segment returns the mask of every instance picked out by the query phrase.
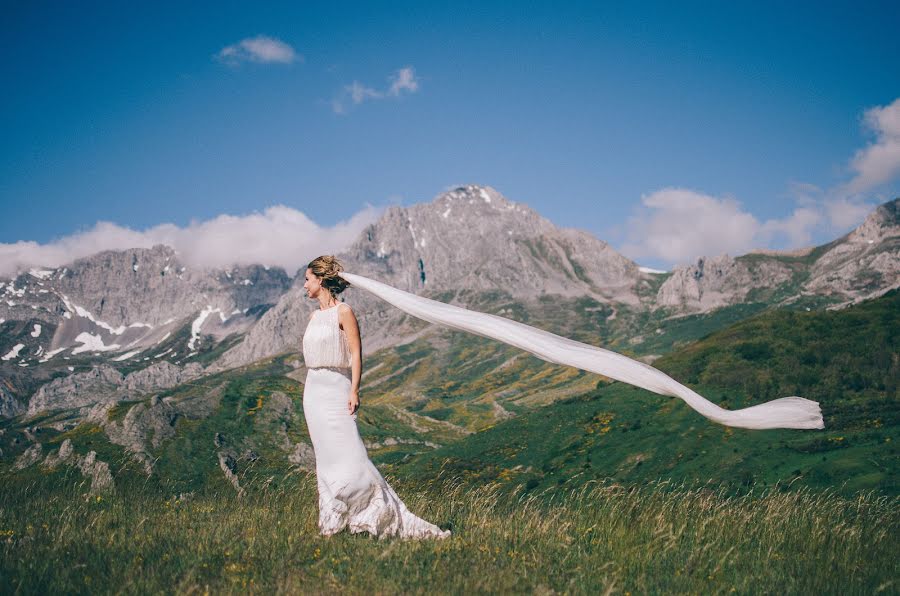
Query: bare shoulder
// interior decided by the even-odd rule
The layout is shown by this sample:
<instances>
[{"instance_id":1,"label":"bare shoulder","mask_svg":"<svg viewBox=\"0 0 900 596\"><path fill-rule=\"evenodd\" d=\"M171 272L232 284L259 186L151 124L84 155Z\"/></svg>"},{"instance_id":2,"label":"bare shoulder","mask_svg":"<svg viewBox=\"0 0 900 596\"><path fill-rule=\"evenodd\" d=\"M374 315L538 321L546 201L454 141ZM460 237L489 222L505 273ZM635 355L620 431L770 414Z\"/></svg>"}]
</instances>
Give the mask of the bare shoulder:
<instances>
[{"instance_id":1,"label":"bare shoulder","mask_svg":"<svg viewBox=\"0 0 900 596\"><path fill-rule=\"evenodd\" d=\"M347 305L343 303L337 306L338 310L338 319L341 329L348 330L354 334L358 333L359 325L353 310Z\"/></svg>"}]
</instances>

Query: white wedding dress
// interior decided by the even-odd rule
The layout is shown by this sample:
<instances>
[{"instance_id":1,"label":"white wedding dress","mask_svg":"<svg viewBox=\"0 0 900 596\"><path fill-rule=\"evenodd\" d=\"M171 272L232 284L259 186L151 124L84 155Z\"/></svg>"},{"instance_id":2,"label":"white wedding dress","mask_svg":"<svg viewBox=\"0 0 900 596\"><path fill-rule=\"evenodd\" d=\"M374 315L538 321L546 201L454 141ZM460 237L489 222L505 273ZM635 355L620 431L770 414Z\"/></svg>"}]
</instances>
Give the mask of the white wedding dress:
<instances>
[{"instance_id":1,"label":"white wedding dress","mask_svg":"<svg viewBox=\"0 0 900 596\"><path fill-rule=\"evenodd\" d=\"M332 535L346 528L352 533L367 532L380 538L394 536L402 538L446 538L451 533L412 514L370 461L356 425L357 414L349 414L348 401L351 384L351 360L348 340L338 321L339 304L324 310L318 309L313 313L303 336L303 356L308 370L303 393L303 410L315 453L319 509L318 527L322 535Z\"/></svg>"}]
</instances>

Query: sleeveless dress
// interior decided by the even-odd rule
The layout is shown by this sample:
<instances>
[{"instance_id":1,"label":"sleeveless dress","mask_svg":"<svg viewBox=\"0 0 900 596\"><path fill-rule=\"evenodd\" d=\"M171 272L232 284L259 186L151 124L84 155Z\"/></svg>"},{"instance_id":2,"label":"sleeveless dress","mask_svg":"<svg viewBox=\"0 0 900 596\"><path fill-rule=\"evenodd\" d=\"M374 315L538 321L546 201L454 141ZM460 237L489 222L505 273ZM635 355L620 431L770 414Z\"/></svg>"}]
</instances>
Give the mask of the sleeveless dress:
<instances>
[{"instance_id":1,"label":"sleeveless dress","mask_svg":"<svg viewBox=\"0 0 900 596\"><path fill-rule=\"evenodd\" d=\"M380 538L394 536L402 538L446 538L451 533L412 514L370 461L356 425L357 415L348 412L348 399L351 386L351 358L348 340L338 321L339 304L324 310L316 309L303 335L303 357L308 370L303 391L303 410L315 454L319 509L318 525L321 534L329 536L346 528L352 533L367 532Z\"/></svg>"}]
</instances>

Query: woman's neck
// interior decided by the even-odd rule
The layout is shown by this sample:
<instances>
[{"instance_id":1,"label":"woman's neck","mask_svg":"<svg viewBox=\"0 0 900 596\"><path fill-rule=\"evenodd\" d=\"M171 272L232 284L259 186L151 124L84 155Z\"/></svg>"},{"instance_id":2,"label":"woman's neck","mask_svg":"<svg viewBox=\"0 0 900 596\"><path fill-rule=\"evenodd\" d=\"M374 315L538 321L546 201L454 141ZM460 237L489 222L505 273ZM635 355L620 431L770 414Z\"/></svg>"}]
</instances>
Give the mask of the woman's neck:
<instances>
[{"instance_id":1,"label":"woman's neck","mask_svg":"<svg viewBox=\"0 0 900 596\"><path fill-rule=\"evenodd\" d=\"M323 299L321 297L319 300L320 304L320 308L324 310L325 309L335 306L339 301L335 298L331 296L328 296Z\"/></svg>"}]
</instances>

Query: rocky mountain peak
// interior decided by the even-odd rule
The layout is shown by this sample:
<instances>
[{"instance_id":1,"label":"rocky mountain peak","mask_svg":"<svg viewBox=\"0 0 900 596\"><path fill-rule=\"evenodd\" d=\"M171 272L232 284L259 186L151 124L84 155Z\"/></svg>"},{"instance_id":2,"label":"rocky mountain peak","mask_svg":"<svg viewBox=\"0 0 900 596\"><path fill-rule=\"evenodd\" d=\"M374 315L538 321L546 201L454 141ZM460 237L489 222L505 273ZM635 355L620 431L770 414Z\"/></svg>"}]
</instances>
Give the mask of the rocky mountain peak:
<instances>
[{"instance_id":1,"label":"rocky mountain peak","mask_svg":"<svg viewBox=\"0 0 900 596\"><path fill-rule=\"evenodd\" d=\"M866 218L864 222L847 236L847 242L863 242L873 244L888 237L900 235L900 198L881 204Z\"/></svg>"},{"instance_id":2,"label":"rocky mountain peak","mask_svg":"<svg viewBox=\"0 0 900 596\"><path fill-rule=\"evenodd\" d=\"M510 200L491 187L470 184L445 191L431 201L406 207L396 206L387 209L377 221L366 228L348 250L337 255L349 272L363 275L416 294L443 294L438 299L451 301L462 290L461 300L466 301L466 292L496 294L500 291L517 300L527 301L548 294L574 297L591 296L600 301L639 306L641 291L646 295L647 274L641 273L637 265L586 231L558 227L530 208ZM314 308L300 287L303 271L298 271L293 287L251 330L242 343L224 354L218 365L234 367L295 344L308 320L308 312ZM351 288L341 297L354 307L366 332L366 347L370 350L395 344L405 333L397 324L402 314L365 292Z\"/></svg>"},{"instance_id":3,"label":"rocky mountain peak","mask_svg":"<svg viewBox=\"0 0 900 596\"><path fill-rule=\"evenodd\" d=\"M357 242L342 255L350 271L371 275L408 291L491 290L503 289L514 295L527 297L547 293L567 295L594 295L603 299L631 302L638 301L633 287L641 275L636 265L587 232L557 226L528 207L510 200L491 187L469 184L441 193L430 202L388 209L379 220L364 230Z\"/></svg>"},{"instance_id":4,"label":"rocky mountain peak","mask_svg":"<svg viewBox=\"0 0 900 596\"><path fill-rule=\"evenodd\" d=\"M884 203L877 208L871 217L878 218L884 226L896 226L900 225L900 198L896 198L891 201Z\"/></svg>"},{"instance_id":5,"label":"rocky mountain peak","mask_svg":"<svg viewBox=\"0 0 900 596\"><path fill-rule=\"evenodd\" d=\"M497 212L501 213L511 211L520 216L525 215L540 218L539 214L524 204L517 203L508 199L492 187L473 184L466 184L438 194L430 203L422 203L421 208L430 206L439 210L442 217L449 217L454 214L464 217L479 216Z\"/></svg>"}]
</instances>

